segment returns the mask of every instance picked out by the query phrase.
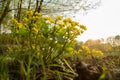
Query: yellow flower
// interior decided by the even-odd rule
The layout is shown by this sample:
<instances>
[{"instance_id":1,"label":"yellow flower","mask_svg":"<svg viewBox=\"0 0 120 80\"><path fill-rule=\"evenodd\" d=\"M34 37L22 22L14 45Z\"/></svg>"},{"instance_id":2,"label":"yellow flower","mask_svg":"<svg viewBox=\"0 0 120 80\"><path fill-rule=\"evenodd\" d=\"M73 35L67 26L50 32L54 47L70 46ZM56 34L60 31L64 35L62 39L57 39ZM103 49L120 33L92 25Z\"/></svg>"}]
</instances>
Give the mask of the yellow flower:
<instances>
[{"instance_id":1,"label":"yellow flower","mask_svg":"<svg viewBox=\"0 0 120 80\"><path fill-rule=\"evenodd\" d=\"M82 52L81 48L79 51L78 49L78 53L82 53Z\"/></svg>"},{"instance_id":2,"label":"yellow flower","mask_svg":"<svg viewBox=\"0 0 120 80\"><path fill-rule=\"evenodd\" d=\"M90 52L90 51L89 47L85 46L82 46L82 48L88 55Z\"/></svg>"},{"instance_id":3,"label":"yellow flower","mask_svg":"<svg viewBox=\"0 0 120 80\"><path fill-rule=\"evenodd\" d=\"M102 51L98 50L92 49L92 54L95 56L103 56L104 55Z\"/></svg>"},{"instance_id":4,"label":"yellow flower","mask_svg":"<svg viewBox=\"0 0 120 80\"><path fill-rule=\"evenodd\" d=\"M76 32L80 31L75 27L71 28Z\"/></svg>"},{"instance_id":5,"label":"yellow flower","mask_svg":"<svg viewBox=\"0 0 120 80\"><path fill-rule=\"evenodd\" d=\"M99 53L102 57L103 56L103 52L102 51L98 51L98 55Z\"/></svg>"},{"instance_id":6,"label":"yellow flower","mask_svg":"<svg viewBox=\"0 0 120 80\"><path fill-rule=\"evenodd\" d=\"M23 18L23 21L27 22L29 20L26 18L27 17Z\"/></svg>"},{"instance_id":7,"label":"yellow flower","mask_svg":"<svg viewBox=\"0 0 120 80\"><path fill-rule=\"evenodd\" d=\"M54 23L55 22L53 18L52 20L52 18L48 16L49 17L45 17L44 19L49 21L50 23Z\"/></svg>"},{"instance_id":8,"label":"yellow flower","mask_svg":"<svg viewBox=\"0 0 120 80\"><path fill-rule=\"evenodd\" d=\"M63 23L59 22L57 22L57 25L61 27L64 27L65 25Z\"/></svg>"},{"instance_id":9,"label":"yellow flower","mask_svg":"<svg viewBox=\"0 0 120 80\"><path fill-rule=\"evenodd\" d=\"M56 20L62 20L62 16L58 16L57 15Z\"/></svg>"},{"instance_id":10,"label":"yellow flower","mask_svg":"<svg viewBox=\"0 0 120 80\"><path fill-rule=\"evenodd\" d=\"M82 46L82 49L85 49L85 46Z\"/></svg>"},{"instance_id":11,"label":"yellow flower","mask_svg":"<svg viewBox=\"0 0 120 80\"><path fill-rule=\"evenodd\" d=\"M40 16L41 16L41 13L35 12L35 15Z\"/></svg>"},{"instance_id":12,"label":"yellow flower","mask_svg":"<svg viewBox=\"0 0 120 80\"><path fill-rule=\"evenodd\" d=\"M86 52L88 54L92 53L91 52L89 48Z\"/></svg>"},{"instance_id":13,"label":"yellow flower","mask_svg":"<svg viewBox=\"0 0 120 80\"><path fill-rule=\"evenodd\" d=\"M80 25L80 29L81 28L85 30L87 30L86 26L82 25Z\"/></svg>"},{"instance_id":14,"label":"yellow flower","mask_svg":"<svg viewBox=\"0 0 120 80\"><path fill-rule=\"evenodd\" d=\"M29 19L33 20L36 20L36 16L33 16Z\"/></svg>"},{"instance_id":15,"label":"yellow flower","mask_svg":"<svg viewBox=\"0 0 120 80\"><path fill-rule=\"evenodd\" d=\"M39 16L35 16L35 19L39 19L40 17Z\"/></svg>"},{"instance_id":16,"label":"yellow flower","mask_svg":"<svg viewBox=\"0 0 120 80\"><path fill-rule=\"evenodd\" d=\"M15 23L19 23L18 22L17 20L13 18L11 21Z\"/></svg>"},{"instance_id":17,"label":"yellow flower","mask_svg":"<svg viewBox=\"0 0 120 80\"><path fill-rule=\"evenodd\" d=\"M77 26L79 23L74 21L70 24L73 26Z\"/></svg>"},{"instance_id":18,"label":"yellow flower","mask_svg":"<svg viewBox=\"0 0 120 80\"><path fill-rule=\"evenodd\" d=\"M72 22L71 18L67 18L63 20L64 23L68 22L71 23Z\"/></svg>"},{"instance_id":19,"label":"yellow flower","mask_svg":"<svg viewBox=\"0 0 120 80\"><path fill-rule=\"evenodd\" d=\"M38 29L34 27L33 30L37 33L38 33Z\"/></svg>"},{"instance_id":20,"label":"yellow flower","mask_svg":"<svg viewBox=\"0 0 120 80\"><path fill-rule=\"evenodd\" d=\"M29 15L33 15L33 11L32 10L28 10L26 13Z\"/></svg>"},{"instance_id":21,"label":"yellow flower","mask_svg":"<svg viewBox=\"0 0 120 80\"><path fill-rule=\"evenodd\" d=\"M17 26L20 28L22 28L23 24L22 26L22 23L17 23Z\"/></svg>"},{"instance_id":22,"label":"yellow flower","mask_svg":"<svg viewBox=\"0 0 120 80\"><path fill-rule=\"evenodd\" d=\"M52 19L48 20L51 22L49 23L54 23L54 20Z\"/></svg>"}]
</instances>

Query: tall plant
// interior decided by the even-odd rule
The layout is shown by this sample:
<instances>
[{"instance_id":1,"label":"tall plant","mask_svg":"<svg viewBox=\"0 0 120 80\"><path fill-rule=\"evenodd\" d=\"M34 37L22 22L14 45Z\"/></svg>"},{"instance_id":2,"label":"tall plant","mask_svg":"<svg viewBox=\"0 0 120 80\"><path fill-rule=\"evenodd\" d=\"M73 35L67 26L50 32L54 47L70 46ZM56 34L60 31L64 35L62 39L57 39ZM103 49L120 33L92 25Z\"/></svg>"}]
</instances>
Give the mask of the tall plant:
<instances>
[{"instance_id":1,"label":"tall plant","mask_svg":"<svg viewBox=\"0 0 120 80\"><path fill-rule=\"evenodd\" d=\"M77 36L82 34L86 29L87 28L83 25L77 22L76 22L69 18L63 18L62 16L58 16L55 18L53 18L49 16L42 16L42 14L38 12L34 12L34 11L29 10L24 13L23 12L24 16L21 20L21 22L20 22L16 19L12 19L12 21L11 28L13 37L15 40L16 46L14 50L13 47L11 51L8 52L15 54L18 54L17 58L21 65L22 69L22 71L26 77L27 80L31 79L30 78L31 72L32 69L34 72L34 67L31 68L32 65L36 64L40 66L42 66L42 68L44 75L44 79L46 80L47 77L46 68L47 67L53 64L56 65L55 63L62 59L63 58L62 55L71 53L74 49L74 43L76 42L76 38ZM64 63L69 66L70 71L71 69L66 60L63 60ZM57 71L58 76L60 76L62 74ZM73 71L72 69L71 73ZM26 54L26 58L25 56Z\"/></svg>"}]
</instances>

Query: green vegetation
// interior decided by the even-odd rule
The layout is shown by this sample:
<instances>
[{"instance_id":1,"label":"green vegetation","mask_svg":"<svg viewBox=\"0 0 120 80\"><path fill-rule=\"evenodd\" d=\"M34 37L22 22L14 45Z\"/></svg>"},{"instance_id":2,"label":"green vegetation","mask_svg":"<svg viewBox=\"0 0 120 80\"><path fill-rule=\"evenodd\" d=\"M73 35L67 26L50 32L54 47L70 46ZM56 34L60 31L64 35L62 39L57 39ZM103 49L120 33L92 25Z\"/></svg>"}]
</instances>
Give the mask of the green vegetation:
<instances>
[{"instance_id":1,"label":"green vegetation","mask_svg":"<svg viewBox=\"0 0 120 80\"><path fill-rule=\"evenodd\" d=\"M2 65L0 68L1 69L0 74L0 78L5 80L7 79L14 80L12 79L17 79L24 80L22 79L28 80L33 79L31 80L41 79L46 80L50 78L50 79L54 78L53 79L73 78L77 75L73 69L71 67L67 61L63 56L64 54L68 54L74 51L74 45L76 41L75 39L77 36L78 35L82 34L85 29L86 31L86 27L83 25L68 18L63 19L62 16L58 16L55 18L54 19L48 16L42 16L41 13L31 11L31 10L24 12L24 16L21 22L17 21L19 20L13 19L11 21L11 29L12 33L10 34L3 34L1 35L1 39L5 39L7 36L7 40L1 40L1 53L0 64Z\"/></svg>"},{"instance_id":2,"label":"green vegetation","mask_svg":"<svg viewBox=\"0 0 120 80\"><path fill-rule=\"evenodd\" d=\"M118 80L120 79L118 75L119 75L120 70L119 66L120 60L119 53L120 55L119 35L116 36L112 38L107 38L107 42L103 42L100 40L89 40L84 43L83 42L79 42L76 40L77 36L81 35L88 29L84 25L71 19L72 18L66 18L62 16L57 16L55 13L54 16L49 16L48 12L44 11L45 10L50 11L50 13L52 13L52 6L48 4L55 4L54 0L49 0L51 1L46 2L43 0L36 0L36 2L33 0L0 0L0 13L0 28L2 27L6 27L11 30L11 33L2 33L0 30L0 80L110 80L108 79ZM79 2L81 2L83 6L79 6L79 7L83 7L85 9L91 9L92 5L95 5L93 4L87 4L87 0L86 2L82 1ZM59 10L54 12L61 12L62 7L65 7L67 6L58 1L60 3L56 5L53 9L54 10L58 9L61 3L62 6ZM70 0L67 5L69 6L72 5ZM115 72L117 73L110 73L112 72L116 71ZM77 1L74 2L77 4ZM114 70L117 69L117 71ZM72 8L68 9L69 10ZM43 14L48 14L46 15Z\"/></svg>"},{"instance_id":3,"label":"green vegetation","mask_svg":"<svg viewBox=\"0 0 120 80\"><path fill-rule=\"evenodd\" d=\"M70 19L71 18L64 18L61 16L57 16L56 18L52 18L49 16L44 16L40 13L31 11L32 10L29 10L24 12L24 14L23 18L20 22L14 18L11 21L11 33L9 34L5 34L5 33L0 35L1 38L0 43L0 79L7 80L51 80L49 79L56 80L61 80L65 79L69 80L74 79L72 80L77 79L81 80L82 79L86 79L84 74L92 72L87 69L88 65L80 61L83 61L87 63L90 63L90 65L95 65L96 67L89 70L91 70L96 71L98 76L95 79L96 80L96 79L103 80L103 78L106 80L108 75L109 69L113 66L115 69L114 65L119 66L119 57L116 57L117 61L117 64L113 57L110 61L106 61L103 63L101 63L102 60L106 60L102 57L109 54L107 53L113 52L114 46L110 45L112 44L104 43L100 42L100 40L96 40L96 41L89 40L84 43L81 43L75 40L77 36L82 34L86 29L87 28L83 25ZM94 80L91 76L97 75L93 71L92 75L88 74L88 77ZM83 67L83 71L84 70L88 72L80 72L82 68L79 67ZM98 68L100 72L97 72L97 69ZM84 78L81 77L81 73L83 77L84 75ZM97 67L102 67L100 69ZM105 69L101 69L104 68L105 66Z\"/></svg>"}]
</instances>

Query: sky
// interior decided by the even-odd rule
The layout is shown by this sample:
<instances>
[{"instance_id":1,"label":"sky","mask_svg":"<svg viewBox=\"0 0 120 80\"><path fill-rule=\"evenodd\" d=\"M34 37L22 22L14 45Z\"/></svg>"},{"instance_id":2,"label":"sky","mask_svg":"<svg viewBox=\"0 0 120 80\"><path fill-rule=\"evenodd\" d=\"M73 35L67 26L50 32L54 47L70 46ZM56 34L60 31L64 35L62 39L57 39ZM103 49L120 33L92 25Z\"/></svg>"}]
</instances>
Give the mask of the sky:
<instances>
[{"instance_id":1,"label":"sky","mask_svg":"<svg viewBox=\"0 0 120 80\"><path fill-rule=\"evenodd\" d=\"M81 15L77 14L76 20L77 20L81 23L85 25L86 25L88 30L86 31L85 32L85 33L78 37L78 40L81 41L85 41L89 39L93 39L93 40L95 39L106 38L111 36L120 35L120 0L102 0L101 6L96 9L91 11L86 15Z\"/></svg>"}]
</instances>

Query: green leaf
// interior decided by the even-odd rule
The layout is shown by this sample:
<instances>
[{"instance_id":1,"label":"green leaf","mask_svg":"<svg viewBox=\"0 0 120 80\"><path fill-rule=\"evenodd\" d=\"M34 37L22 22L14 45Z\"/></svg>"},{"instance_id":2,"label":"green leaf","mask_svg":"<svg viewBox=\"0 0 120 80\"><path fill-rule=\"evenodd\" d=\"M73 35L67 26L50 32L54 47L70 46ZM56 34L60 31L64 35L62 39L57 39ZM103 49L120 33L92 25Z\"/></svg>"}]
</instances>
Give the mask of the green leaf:
<instances>
[{"instance_id":1,"label":"green leaf","mask_svg":"<svg viewBox=\"0 0 120 80\"><path fill-rule=\"evenodd\" d=\"M29 31L28 32L27 28L23 27L19 29L19 33L18 34L22 36L24 36L28 35Z\"/></svg>"},{"instance_id":2,"label":"green leaf","mask_svg":"<svg viewBox=\"0 0 120 80\"><path fill-rule=\"evenodd\" d=\"M64 58L63 60L70 70L74 73L76 73L74 71L69 64Z\"/></svg>"}]
</instances>

